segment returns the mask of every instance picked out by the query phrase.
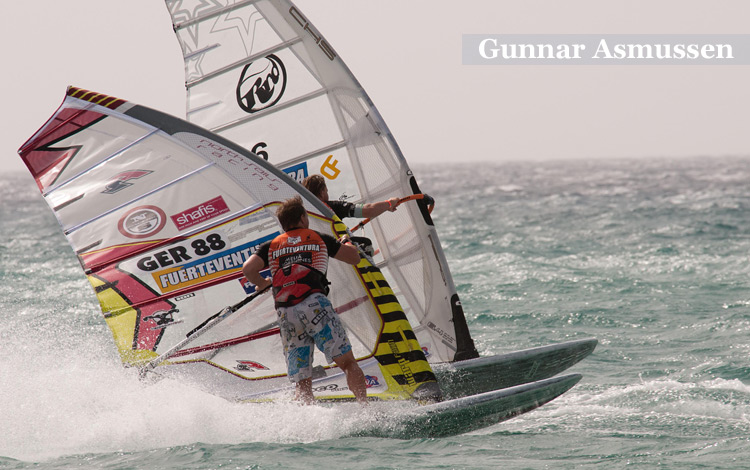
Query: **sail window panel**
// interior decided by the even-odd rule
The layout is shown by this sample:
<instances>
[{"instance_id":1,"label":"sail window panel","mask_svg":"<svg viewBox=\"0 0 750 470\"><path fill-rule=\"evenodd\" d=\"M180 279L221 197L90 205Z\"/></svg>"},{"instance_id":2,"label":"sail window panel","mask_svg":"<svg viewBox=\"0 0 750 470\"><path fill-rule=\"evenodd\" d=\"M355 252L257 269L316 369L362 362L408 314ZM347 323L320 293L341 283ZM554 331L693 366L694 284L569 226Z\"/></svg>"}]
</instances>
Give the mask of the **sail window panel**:
<instances>
[{"instance_id":1,"label":"sail window panel","mask_svg":"<svg viewBox=\"0 0 750 470\"><path fill-rule=\"evenodd\" d=\"M379 218L371 222L378 238L382 238L388 242L382 248L385 252L385 257L390 261L393 256L401 256L417 252L422 252L424 241L419 234L414 228L411 216L409 203L406 203L394 212L381 215ZM410 204L414 207L414 202Z\"/></svg>"},{"instance_id":2,"label":"sail window panel","mask_svg":"<svg viewBox=\"0 0 750 470\"><path fill-rule=\"evenodd\" d=\"M385 278L389 280L390 286L397 298L405 313L410 324L414 326L418 326L420 316L423 316L423 310L420 308L418 303L413 302L409 302L406 294L412 295L412 292L404 292L401 287L402 283L396 282L397 278L386 265L380 268ZM402 271L398 266L396 270L403 279L404 274L409 272L408 268ZM410 306L414 303L418 307L416 310ZM409 290L409 284L402 284ZM416 333L418 328L414 328Z\"/></svg>"},{"instance_id":3,"label":"sail window panel","mask_svg":"<svg viewBox=\"0 0 750 470\"><path fill-rule=\"evenodd\" d=\"M235 357L243 352L252 352L260 344L264 344L266 348L272 346L277 348L281 374L286 371L283 365L283 355L280 342L268 341L268 338L278 338L279 334L275 330L278 326L272 297L270 294L259 298L246 308L231 315L191 343L185 351L197 350L197 354L181 356L181 358L192 359L197 357L210 358L219 363L223 352L228 352ZM236 287L240 280L233 279L206 289L196 291L196 296L182 300L174 301L178 308L182 307L186 314L182 316L182 311L175 314L177 318L184 319L184 324L174 328L174 337L164 337L164 343L168 345L175 344L185 337L186 332L191 330L210 316L220 311L235 300L243 300L238 295ZM252 339L258 332L263 334Z\"/></svg>"},{"instance_id":4,"label":"sail window panel","mask_svg":"<svg viewBox=\"0 0 750 470\"><path fill-rule=\"evenodd\" d=\"M378 329L373 330L368 327L368 323L363 321L363 317L369 317L369 315L360 314L360 315L345 313L341 319L351 343L354 356L358 359L370 356L373 354L377 346L377 336L375 333Z\"/></svg>"},{"instance_id":5,"label":"sail window panel","mask_svg":"<svg viewBox=\"0 0 750 470\"><path fill-rule=\"evenodd\" d=\"M362 193L367 195L369 199L379 200L391 197L402 197L406 195L401 189L402 185L400 178L402 174L395 159L386 153L387 148L381 141L374 144L355 147L353 153L362 176L359 180Z\"/></svg>"},{"instance_id":6,"label":"sail window panel","mask_svg":"<svg viewBox=\"0 0 750 470\"><path fill-rule=\"evenodd\" d=\"M367 102L363 99L361 91L356 88L337 87L332 90L331 95L334 102L343 118L347 131L348 138L357 146L369 145L382 140L384 134L377 124L374 116L377 112L369 106Z\"/></svg>"},{"instance_id":7,"label":"sail window panel","mask_svg":"<svg viewBox=\"0 0 750 470\"><path fill-rule=\"evenodd\" d=\"M411 312L415 317L421 320L427 307L427 302L425 294L426 289L431 289L432 287L429 279L425 277L425 272L423 264L422 253L415 251L408 253L402 253L398 255L390 258L389 267L389 271L393 273L394 279L402 289L401 293L408 301L408 305Z\"/></svg>"},{"instance_id":8,"label":"sail window panel","mask_svg":"<svg viewBox=\"0 0 750 470\"><path fill-rule=\"evenodd\" d=\"M293 388L286 375L286 367L283 354L280 350L280 339L279 334L247 343L241 348L233 346L206 354L202 354L194 359L189 357L181 358L159 368L159 374L166 378L173 378L208 393L230 400L238 400L262 397L270 392Z\"/></svg>"},{"instance_id":9,"label":"sail window panel","mask_svg":"<svg viewBox=\"0 0 750 470\"><path fill-rule=\"evenodd\" d=\"M364 106L361 100L361 92L346 88L340 88L335 90L332 94L336 101L336 105L340 108L341 114L344 120L345 127L350 130L349 135L353 137L358 133L350 129L355 128L356 124L366 118L368 108ZM372 129L367 130L371 131Z\"/></svg>"},{"instance_id":10,"label":"sail window panel","mask_svg":"<svg viewBox=\"0 0 750 470\"><path fill-rule=\"evenodd\" d=\"M287 374L287 369L283 349L279 333L271 336L234 345L206 355L205 359L218 368L239 376L250 379L259 379L271 376ZM245 395L248 391L248 385L244 384L236 393ZM253 391L262 391L262 385L253 383ZM288 383L288 378L283 380Z\"/></svg>"},{"instance_id":11,"label":"sail window panel","mask_svg":"<svg viewBox=\"0 0 750 470\"><path fill-rule=\"evenodd\" d=\"M325 96L320 96L314 99L268 114L261 120L250 120L239 126L229 128L221 132L222 136L249 150L267 155L268 161L285 170L290 166L284 163L291 161L296 162L297 158L341 142L343 138L329 105ZM320 169L328 156L336 152L336 158L342 163L350 158L341 159L339 151L322 155L319 163L311 163L307 164L308 174L320 173ZM331 168L328 174L335 175L335 168Z\"/></svg>"},{"instance_id":12,"label":"sail window panel","mask_svg":"<svg viewBox=\"0 0 750 470\"><path fill-rule=\"evenodd\" d=\"M371 165L367 172L376 168L372 165L377 164L392 177L398 176L401 171L401 161L397 158L386 137L387 133L381 129L380 120L376 110L370 107L368 102L362 97L361 92L342 88L338 88L332 91L332 96L346 125L346 135L350 145L356 149L356 153L361 156L360 163L364 166ZM370 183L373 188L380 183Z\"/></svg>"},{"instance_id":13,"label":"sail window panel","mask_svg":"<svg viewBox=\"0 0 750 470\"><path fill-rule=\"evenodd\" d=\"M366 292L362 291L353 296L349 295L338 295L334 293L330 298L352 340L355 356L362 357L372 354L377 344L378 335L382 322L377 312L369 300ZM354 347L355 339L362 347ZM332 281L331 292L336 289ZM338 281L337 286L346 285ZM353 303L357 305L352 307Z\"/></svg>"},{"instance_id":14,"label":"sail window panel","mask_svg":"<svg viewBox=\"0 0 750 470\"><path fill-rule=\"evenodd\" d=\"M221 128L228 124L249 119L252 120L288 103L292 103L321 90L321 86L319 82L289 49L283 49L273 54L259 58L248 64L244 64L190 87L188 91L188 117L190 121L211 130ZM314 120L316 115L300 113L300 117L288 124L299 128L300 121L309 123Z\"/></svg>"},{"instance_id":15,"label":"sail window panel","mask_svg":"<svg viewBox=\"0 0 750 470\"><path fill-rule=\"evenodd\" d=\"M227 64L238 62L261 51L271 48L282 41L252 3L246 5L226 11L218 15L210 16L196 22L189 23L177 29L176 33L182 47L185 60L186 83L221 69ZM192 10L185 8L181 10L173 9L172 14L175 21L179 25L200 15L211 14L211 8L217 9L225 6L230 2L213 0L198 6ZM173 8L179 8L180 4L175 4Z\"/></svg>"}]
</instances>

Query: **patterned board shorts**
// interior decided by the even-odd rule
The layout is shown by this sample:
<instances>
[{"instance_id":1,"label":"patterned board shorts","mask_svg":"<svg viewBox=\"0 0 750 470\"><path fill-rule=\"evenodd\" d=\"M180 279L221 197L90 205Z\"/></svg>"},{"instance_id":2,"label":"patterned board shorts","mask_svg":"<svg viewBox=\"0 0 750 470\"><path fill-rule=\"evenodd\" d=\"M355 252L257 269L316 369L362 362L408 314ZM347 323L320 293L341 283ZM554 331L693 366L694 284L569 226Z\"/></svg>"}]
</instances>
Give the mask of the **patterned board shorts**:
<instances>
[{"instance_id":1,"label":"patterned board shorts","mask_svg":"<svg viewBox=\"0 0 750 470\"><path fill-rule=\"evenodd\" d=\"M337 357L351 351L352 347L345 330L332 305L325 295L321 293L314 293L295 306L278 308L279 323L282 343L284 348L289 378L294 383L312 377L313 344L325 354L326 359L329 364Z\"/></svg>"}]
</instances>

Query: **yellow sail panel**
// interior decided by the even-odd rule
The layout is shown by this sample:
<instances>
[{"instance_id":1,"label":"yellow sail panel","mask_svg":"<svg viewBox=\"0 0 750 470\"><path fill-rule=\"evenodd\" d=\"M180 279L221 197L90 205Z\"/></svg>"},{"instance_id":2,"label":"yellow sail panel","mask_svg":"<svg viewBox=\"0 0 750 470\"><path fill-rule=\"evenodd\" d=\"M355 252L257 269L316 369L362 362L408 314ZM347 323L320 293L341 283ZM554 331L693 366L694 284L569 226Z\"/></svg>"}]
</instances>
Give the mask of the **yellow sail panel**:
<instances>
[{"instance_id":1,"label":"yellow sail panel","mask_svg":"<svg viewBox=\"0 0 750 470\"><path fill-rule=\"evenodd\" d=\"M124 364L134 365L142 363L156 356L155 352L148 350L133 350L134 334L138 317L138 311L130 306L124 297L103 279L93 275L89 275L88 280L94 288L107 324L112 332L115 344Z\"/></svg>"}]
</instances>

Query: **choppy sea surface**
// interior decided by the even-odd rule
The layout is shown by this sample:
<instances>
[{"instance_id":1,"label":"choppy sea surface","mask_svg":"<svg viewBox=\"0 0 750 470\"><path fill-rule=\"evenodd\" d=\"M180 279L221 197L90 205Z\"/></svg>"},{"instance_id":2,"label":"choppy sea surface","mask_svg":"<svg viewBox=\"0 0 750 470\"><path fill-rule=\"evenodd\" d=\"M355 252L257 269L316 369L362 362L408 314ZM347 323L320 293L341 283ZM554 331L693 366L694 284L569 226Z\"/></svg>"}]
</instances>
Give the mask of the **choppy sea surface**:
<instances>
[{"instance_id":1,"label":"choppy sea surface","mask_svg":"<svg viewBox=\"0 0 750 470\"><path fill-rule=\"evenodd\" d=\"M0 469L104 468L109 469L567 469L582 468L747 469L750 455L750 159L704 158L700 159L501 163L419 166L413 168L422 189L438 201L433 216L480 353L494 354L591 336L601 341L593 354L570 370L585 376L570 392L537 410L477 432L449 438L402 440L343 437L360 418L356 408L301 407L293 404L241 405L227 402L174 382L142 383L134 371L122 368L91 288L31 178L24 174L0 176Z\"/></svg>"}]
</instances>

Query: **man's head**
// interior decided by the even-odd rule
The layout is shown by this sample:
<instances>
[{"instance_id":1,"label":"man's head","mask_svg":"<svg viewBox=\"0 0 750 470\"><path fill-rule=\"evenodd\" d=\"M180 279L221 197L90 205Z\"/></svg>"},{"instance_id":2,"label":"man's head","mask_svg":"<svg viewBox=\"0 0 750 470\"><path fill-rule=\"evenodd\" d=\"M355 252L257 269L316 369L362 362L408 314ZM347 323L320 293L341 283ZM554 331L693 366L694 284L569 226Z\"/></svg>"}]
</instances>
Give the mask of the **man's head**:
<instances>
[{"instance_id":1,"label":"man's head","mask_svg":"<svg viewBox=\"0 0 750 470\"><path fill-rule=\"evenodd\" d=\"M285 232L294 228L307 228L307 214L300 196L296 196L283 202L276 212L277 217Z\"/></svg>"},{"instance_id":2,"label":"man's head","mask_svg":"<svg viewBox=\"0 0 750 470\"><path fill-rule=\"evenodd\" d=\"M328 199L328 195L327 188L324 178L320 175L316 174L307 177L303 180L301 184L313 194L321 200L327 203Z\"/></svg>"}]
</instances>

